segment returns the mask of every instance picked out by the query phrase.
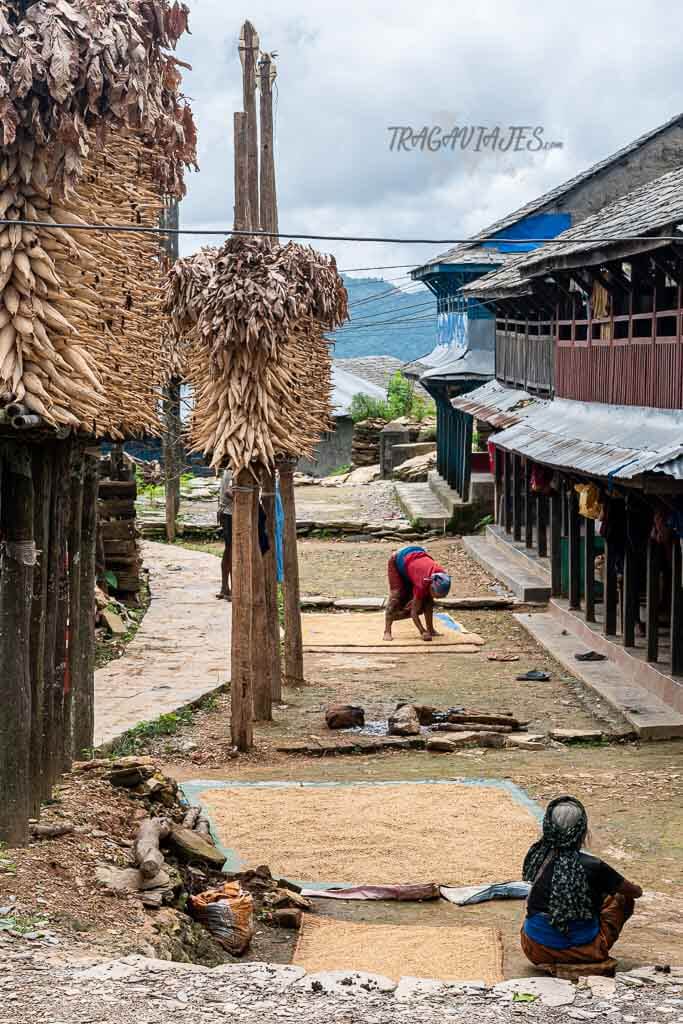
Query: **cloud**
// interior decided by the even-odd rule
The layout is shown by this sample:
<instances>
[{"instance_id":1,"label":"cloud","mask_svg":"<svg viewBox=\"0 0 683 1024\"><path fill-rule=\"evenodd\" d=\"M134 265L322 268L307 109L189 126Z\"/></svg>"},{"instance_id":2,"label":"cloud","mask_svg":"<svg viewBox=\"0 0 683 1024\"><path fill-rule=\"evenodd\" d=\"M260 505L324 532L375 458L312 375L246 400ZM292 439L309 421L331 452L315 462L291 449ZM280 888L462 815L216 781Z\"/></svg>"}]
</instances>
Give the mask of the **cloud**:
<instances>
[{"instance_id":1,"label":"cloud","mask_svg":"<svg viewBox=\"0 0 683 1024\"><path fill-rule=\"evenodd\" d=\"M241 73L236 44L242 20L248 15L260 32L262 49L279 51L276 102L276 149L280 221L282 229L306 233L449 238L468 236L678 112L680 13L668 0L648 3L578 0L569 5L540 5L532 0L479 0L473 6L451 0L375 0L331 0L313 5L310 0L252 1L248 10L221 0L190 0L192 35L182 42L178 55L194 65L185 78L185 92L191 97L199 128L201 174L191 176L181 214L183 227L223 227L232 224L232 113L241 107ZM548 138L562 141L563 148L542 154L449 152L390 152L388 126L448 124L544 126ZM421 263L441 249L438 245L319 243L319 248L334 252L343 267ZM183 238L184 254L212 239Z\"/></svg>"}]
</instances>

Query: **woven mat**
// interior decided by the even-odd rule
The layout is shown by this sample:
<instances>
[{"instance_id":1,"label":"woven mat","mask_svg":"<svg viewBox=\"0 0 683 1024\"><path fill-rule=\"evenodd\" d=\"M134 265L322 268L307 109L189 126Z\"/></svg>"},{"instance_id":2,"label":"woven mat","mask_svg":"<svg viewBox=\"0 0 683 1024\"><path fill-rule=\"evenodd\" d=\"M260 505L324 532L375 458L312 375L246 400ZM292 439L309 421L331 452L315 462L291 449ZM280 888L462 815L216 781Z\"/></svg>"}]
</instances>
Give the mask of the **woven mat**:
<instances>
[{"instance_id":1,"label":"woven mat","mask_svg":"<svg viewBox=\"0 0 683 1024\"><path fill-rule=\"evenodd\" d=\"M335 970L364 971L380 974L397 981L404 976L434 978L449 981L481 980L491 985L503 980L503 950L501 934L496 928L482 927L384 925L357 923L305 914L293 962L310 973Z\"/></svg>"},{"instance_id":2,"label":"woven mat","mask_svg":"<svg viewBox=\"0 0 683 1024\"><path fill-rule=\"evenodd\" d=\"M435 627L441 635L426 643L420 640L414 624L409 620L400 621L393 624L392 630L394 638L391 642L383 641L385 622L384 612L374 613L361 612L337 614L321 613L308 613L302 616L303 640L305 647L310 650L321 648L380 648L388 653L396 648L416 648L426 653L439 648L464 648L463 653L472 653L486 642L483 638L462 628L450 628L442 616L436 616Z\"/></svg>"},{"instance_id":3,"label":"woven mat","mask_svg":"<svg viewBox=\"0 0 683 1024\"><path fill-rule=\"evenodd\" d=\"M201 797L224 844L235 850L245 868L267 863L275 876L334 885L393 884L427 882L460 886L518 877L523 857L538 834L538 825L531 812L503 788L455 783L270 787L229 787L205 791Z\"/></svg>"}]
</instances>

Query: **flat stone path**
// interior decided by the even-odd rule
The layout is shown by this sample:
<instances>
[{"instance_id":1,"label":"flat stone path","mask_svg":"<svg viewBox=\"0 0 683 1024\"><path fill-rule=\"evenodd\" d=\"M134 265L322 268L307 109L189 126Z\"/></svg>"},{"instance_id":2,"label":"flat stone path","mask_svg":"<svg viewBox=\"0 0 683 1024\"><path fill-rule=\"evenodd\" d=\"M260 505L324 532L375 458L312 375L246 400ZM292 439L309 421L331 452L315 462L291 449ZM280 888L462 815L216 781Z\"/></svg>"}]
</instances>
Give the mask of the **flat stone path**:
<instances>
[{"instance_id":1,"label":"flat stone path","mask_svg":"<svg viewBox=\"0 0 683 1024\"><path fill-rule=\"evenodd\" d=\"M95 672L95 747L108 744L136 725L184 707L215 691L229 680L230 662L230 605L214 597L220 588L220 563L214 555L146 541L143 545L144 562L150 571L151 605L136 636L122 657Z\"/></svg>"}]
</instances>

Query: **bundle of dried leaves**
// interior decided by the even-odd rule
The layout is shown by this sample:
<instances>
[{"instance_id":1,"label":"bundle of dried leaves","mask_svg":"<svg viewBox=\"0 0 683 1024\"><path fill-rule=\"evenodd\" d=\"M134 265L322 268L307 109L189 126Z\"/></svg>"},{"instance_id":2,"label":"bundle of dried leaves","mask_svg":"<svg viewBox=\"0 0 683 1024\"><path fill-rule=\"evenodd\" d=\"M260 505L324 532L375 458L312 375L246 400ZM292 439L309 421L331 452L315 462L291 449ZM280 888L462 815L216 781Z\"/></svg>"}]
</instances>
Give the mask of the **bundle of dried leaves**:
<instances>
[{"instance_id":1,"label":"bundle of dried leaves","mask_svg":"<svg viewBox=\"0 0 683 1024\"><path fill-rule=\"evenodd\" d=\"M214 468L230 464L236 472L255 463L271 469L277 457L311 454L321 432L330 428L331 360L323 332L338 327L347 317L347 295L333 259L294 243L271 247L260 239L232 239L221 250L203 250L192 259L179 261L169 275L165 302L180 337L189 337L189 377L194 386L196 402L191 425L193 447L209 457Z\"/></svg>"}]
</instances>

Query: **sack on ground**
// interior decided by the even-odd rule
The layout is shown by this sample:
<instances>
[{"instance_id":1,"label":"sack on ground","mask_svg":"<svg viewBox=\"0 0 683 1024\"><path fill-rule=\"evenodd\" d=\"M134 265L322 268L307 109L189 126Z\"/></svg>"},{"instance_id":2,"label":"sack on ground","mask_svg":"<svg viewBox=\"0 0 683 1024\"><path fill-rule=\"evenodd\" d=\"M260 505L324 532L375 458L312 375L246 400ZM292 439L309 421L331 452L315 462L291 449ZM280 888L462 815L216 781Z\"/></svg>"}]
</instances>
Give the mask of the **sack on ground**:
<instances>
[{"instance_id":1,"label":"sack on ground","mask_svg":"<svg viewBox=\"0 0 683 1024\"><path fill-rule=\"evenodd\" d=\"M201 923L224 948L234 955L240 955L248 948L255 932L252 895L246 892L235 882L229 882L217 889L208 890L189 899L194 918Z\"/></svg>"}]
</instances>

